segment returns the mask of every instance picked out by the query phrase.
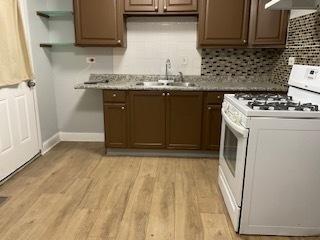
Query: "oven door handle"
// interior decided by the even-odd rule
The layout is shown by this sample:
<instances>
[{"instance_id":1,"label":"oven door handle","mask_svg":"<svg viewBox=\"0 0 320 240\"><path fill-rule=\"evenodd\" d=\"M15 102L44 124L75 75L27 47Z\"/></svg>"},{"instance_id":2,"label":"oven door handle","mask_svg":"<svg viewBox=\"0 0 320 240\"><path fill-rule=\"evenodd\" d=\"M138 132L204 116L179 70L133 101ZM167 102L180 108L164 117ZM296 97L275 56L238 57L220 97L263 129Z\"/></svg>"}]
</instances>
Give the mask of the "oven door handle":
<instances>
[{"instance_id":1,"label":"oven door handle","mask_svg":"<svg viewBox=\"0 0 320 240\"><path fill-rule=\"evenodd\" d=\"M227 115L224 111L224 109L221 110L221 111L223 118L228 125L229 125L231 129L235 131L244 138L247 138L249 133L249 130L245 128L234 123Z\"/></svg>"}]
</instances>

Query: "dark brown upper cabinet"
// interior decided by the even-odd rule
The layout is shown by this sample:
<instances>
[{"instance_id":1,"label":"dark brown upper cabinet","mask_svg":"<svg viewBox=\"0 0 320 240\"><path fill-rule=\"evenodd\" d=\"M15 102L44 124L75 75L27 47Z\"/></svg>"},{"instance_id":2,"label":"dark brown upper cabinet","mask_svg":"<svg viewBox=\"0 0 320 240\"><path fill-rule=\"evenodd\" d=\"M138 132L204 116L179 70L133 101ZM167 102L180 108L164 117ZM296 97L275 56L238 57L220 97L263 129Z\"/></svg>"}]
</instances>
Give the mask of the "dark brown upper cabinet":
<instances>
[{"instance_id":1,"label":"dark brown upper cabinet","mask_svg":"<svg viewBox=\"0 0 320 240\"><path fill-rule=\"evenodd\" d=\"M76 41L76 45L81 46L110 46L119 47L125 45L124 32L123 5L122 1L116 0L74 0L74 11L75 23Z\"/></svg>"},{"instance_id":2,"label":"dark brown upper cabinet","mask_svg":"<svg viewBox=\"0 0 320 240\"><path fill-rule=\"evenodd\" d=\"M159 0L124 0L125 2L125 11L130 12L157 12L159 9Z\"/></svg>"},{"instance_id":3,"label":"dark brown upper cabinet","mask_svg":"<svg viewBox=\"0 0 320 240\"><path fill-rule=\"evenodd\" d=\"M202 92L182 92L178 91L176 92L171 92L167 93L166 122L166 139L168 149L186 149L195 150L201 148L201 140L202 118L202 104L203 96Z\"/></svg>"},{"instance_id":4,"label":"dark brown upper cabinet","mask_svg":"<svg viewBox=\"0 0 320 240\"><path fill-rule=\"evenodd\" d=\"M165 12L188 12L197 11L198 9L198 0L163 0L164 4L163 8Z\"/></svg>"},{"instance_id":5,"label":"dark brown upper cabinet","mask_svg":"<svg viewBox=\"0 0 320 240\"><path fill-rule=\"evenodd\" d=\"M247 46L248 28L250 8L250 0L199 0L199 42L200 46L214 46L218 47L231 46Z\"/></svg>"},{"instance_id":6,"label":"dark brown upper cabinet","mask_svg":"<svg viewBox=\"0 0 320 240\"><path fill-rule=\"evenodd\" d=\"M140 14L145 15L152 14L159 15L174 14L178 15L191 14L196 14L198 9L198 0L123 0L125 5L125 13L131 15Z\"/></svg>"},{"instance_id":7,"label":"dark brown upper cabinet","mask_svg":"<svg viewBox=\"0 0 320 240\"><path fill-rule=\"evenodd\" d=\"M286 43L287 30L289 15L289 11L271 10L265 9L265 4L270 0L252 0L251 7L250 27L249 40L250 45L259 47L263 46L280 47L284 47Z\"/></svg>"},{"instance_id":8,"label":"dark brown upper cabinet","mask_svg":"<svg viewBox=\"0 0 320 240\"><path fill-rule=\"evenodd\" d=\"M166 100L165 93L158 91L129 91L129 104L130 108L129 127L130 131L129 144L131 148L149 148L158 149L165 148L166 144L165 137L165 120L166 112L165 114Z\"/></svg>"}]
</instances>

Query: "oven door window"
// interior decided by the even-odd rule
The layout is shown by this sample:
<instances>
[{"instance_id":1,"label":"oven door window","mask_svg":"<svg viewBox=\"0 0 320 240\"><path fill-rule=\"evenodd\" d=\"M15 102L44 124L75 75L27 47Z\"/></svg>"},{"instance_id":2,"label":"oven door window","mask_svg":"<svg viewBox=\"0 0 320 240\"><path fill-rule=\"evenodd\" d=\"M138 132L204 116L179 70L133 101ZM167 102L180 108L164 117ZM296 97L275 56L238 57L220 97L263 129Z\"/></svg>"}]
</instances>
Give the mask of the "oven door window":
<instances>
[{"instance_id":1,"label":"oven door window","mask_svg":"<svg viewBox=\"0 0 320 240\"><path fill-rule=\"evenodd\" d=\"M226 125L225 130L225 137L224 142L223 155L226 162L233 176L235 176L236 165L237 153L238 144L238 140L234 133L229 129L228 125Z\"/></svg>"}]
</instances>

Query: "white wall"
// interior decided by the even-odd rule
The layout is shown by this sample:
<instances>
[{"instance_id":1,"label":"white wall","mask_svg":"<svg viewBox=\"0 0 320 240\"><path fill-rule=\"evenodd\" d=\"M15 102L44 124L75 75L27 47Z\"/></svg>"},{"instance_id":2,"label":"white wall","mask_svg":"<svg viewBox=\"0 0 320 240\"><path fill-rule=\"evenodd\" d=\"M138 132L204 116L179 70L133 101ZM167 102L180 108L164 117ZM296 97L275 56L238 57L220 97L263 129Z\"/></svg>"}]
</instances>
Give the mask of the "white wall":
<instances>
[{"instance_id":1,"label":"white wall","mask_svg":"<svg viewBox=\"0 0 320 240\"><path fill-rule=\"evenodd\" d=\"M103 116L102 91L98 90L75 90L74 87L77 84L88 80L90 73L112 73L112 49L102 48L87 48L65 47L60 47L51 51L52 53L52 63L54 75L54 80L56 96L58 119L58 127L61 132L76 133L103 133ZM96 56L96 63L90 67L86 62L86 56Z\"/></svg>"},{"instance_id":2,"label":"white wall","mask_svg":"<svg viewBox=\"0 0 320 240\"><path fill-rule=\"evenodd\" d=\"M173 71L176 75L180 71L187 75L201 75L201 55L197 48L197 19L194 17L132 17L127 19L127 48L114 48L114 56L113 61L114 69L114 73L137 74L165 74L165 63L168 58L171 60Z\"/></svg>"},{"instance_id":3,"label":"white wall","mask_svg":"<svg viewBox=\"0 0 320 240\"><path fill-rule=\"evenodd\" d=\"M46 1L32 0L26 0L28 13L29 23L29 34L31 37L31 47L32 57L37 85L37 94L39 110L40 126L41 130L42 140L45 141L50 138L58 132L57 114L56 107L56 100L54 86L53 74L51 65L50 52L43 49L38 46L42 42L47 42L49 34L48 29L49 25L47 21L37 16L36 13L37 10L46 9L47 7Z\"/></svg>"}]
</instances>

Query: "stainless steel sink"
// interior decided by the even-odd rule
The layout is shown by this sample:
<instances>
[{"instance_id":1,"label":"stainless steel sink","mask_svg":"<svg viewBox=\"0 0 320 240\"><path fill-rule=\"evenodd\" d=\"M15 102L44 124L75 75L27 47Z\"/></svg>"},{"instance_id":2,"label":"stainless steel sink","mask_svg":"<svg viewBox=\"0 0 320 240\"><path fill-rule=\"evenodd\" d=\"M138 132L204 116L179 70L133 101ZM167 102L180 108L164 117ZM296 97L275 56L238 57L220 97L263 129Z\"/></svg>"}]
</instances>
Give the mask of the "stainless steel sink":
<instances>
[{"instance_id":1,"label":"stainless steel sink","mask_svg":"<svg viewBox=\"0 0 320 240\"><path fill-rule=\"evenodd\" d=\"M140 82L135 85L139 86L154 87L158 86L169 87L195 87L196 85L196 84L188 82L159 82L151 81L147 81L145 82Z\"/></svg>"},{"instance_id":2,"label":"stainless steel sink","mask_svg":"<svg viewBox=\"0 0 320 240\"><path fill-rule=\"evenodd\" d=\"M148 81L144 82L140 82L135 85L142 86L150 86L148 87L157 86L165 86L165 84L160 82L151 81Z\"/></svg>"},{"instance_id":3,"label":"stainless steel sink","mask_svg":"<svg viewBox=\"0 0 320 240\"><path fill-rule=\"evenodd\" d=\"M196 84L188 82L172 82L174 83L169 83L166 85L171 86L175 86L180 87L178 86L185 87L195 87L196 85Z\"/></svg>"}]
</instances>

